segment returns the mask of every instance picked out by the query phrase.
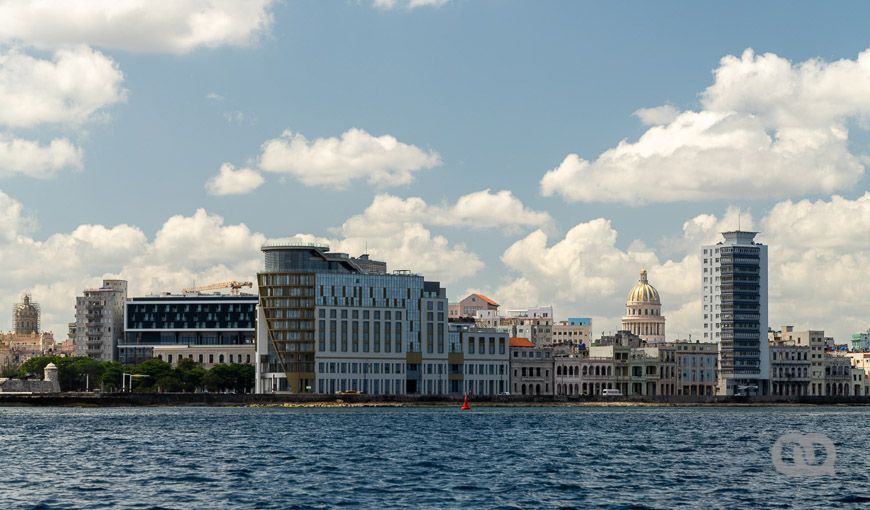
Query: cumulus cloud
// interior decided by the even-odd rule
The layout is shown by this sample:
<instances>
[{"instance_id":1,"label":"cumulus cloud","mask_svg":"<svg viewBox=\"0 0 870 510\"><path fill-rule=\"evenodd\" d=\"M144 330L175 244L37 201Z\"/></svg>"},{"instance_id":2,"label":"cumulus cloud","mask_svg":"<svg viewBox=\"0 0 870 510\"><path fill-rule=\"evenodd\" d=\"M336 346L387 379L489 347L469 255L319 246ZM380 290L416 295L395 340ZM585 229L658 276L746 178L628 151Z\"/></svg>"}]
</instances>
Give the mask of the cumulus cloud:
<instances>
[{"instance_id":1,"label":"cumulus cloud","mask_svg":"<svg viewBox=\"0 0 870 510\"><path fill-rule=\"evenodd\" d=\"M82 150L67 139L63 138L52 140L48 145L42 145L35 141L10 137L0 133L0 178L15 175L24 175L37 178L48 178L53 176L62 169L81 169L83 165L83 157Z\"/></svg>"},{"instance_id":2,"label":"cumulus cloud","mask_svg":"<svg viewBox=\"0 0 870 510\"><path fill-rule=\"evenodd\" d=\"M310 141L302 134L285 131L282 136L264 143L260 157L260 168L265 171L290 175L297 178L305 185L342 188L355 180L365 180L376 186L396 186L410 183L414 177L414 173L440 165L440 156L435 151L426 151L415 146L400 142L392 135L374 136L361 129L354 128L343 133L340 137L320 138Z\"/></svg>"},{"instance_id":3,"label":"cumulus cloud","mask_svg":"<svg viewBox=\"0 0 870 510\"><path fill-rule=\"evenodd\" d=\"M698 252L701 245L718 242L720 231L732 230L740 220L745 228L752 228L752 220L746 212L731 207L721 218L709 214L699 215L683 223L681 235L676 239L664 239L659 247L648 246L637 240L629 242L625 248L619 248L618 233L609 220L600 218L577 224L561 238L553 241L540 229L511 245L502 255L502 261L514 275L492 292L492 297L507 307L519 307L540 304L553 304L558 317L589 316L595 320L595 334L618 329L623 314L627 293L638 279L641 267L647 269L650 281L660 292L667 321L668 338L700 333L700 282L701 266ZM664 256L664 252L673 252L671 257Z\"/></svg>"},{"instance_id":4,"label":"cumulus cloud","mask_svg":"<svg viewBox=\"0 0 870 510\"><path fill-rule=\"evenodd\" d=\"M220 216L210 215L200 208L190 216L177 215L168 219L151 239L138 227L124 224L112 226L80 225L68 233L55 233L44 239L37 239L28 234L28 221L19 202L0 192L0 261L0 295L2 306L9 308L22 291L30 290L41 304L44 314L43 323L61 339L66 335L65 324L73 319L75 298L83 289L98 286L103 277L117 277L129 280L131 294L138 295L166 291L177 291L196 282L220 281L228 279L251 279L262 266L262 256L259 249L266 237L262 234L253 232L243 224L227 225Z\"/></svg>"},{"instance_id":5,"label":"cumulus cloud","mask_svg":"<svg viewBox=\"0 0 870 510\"><path fill-rule=\"evenodd\" d=\"M241 168L237 170L230 164L226 163L221 166L218 175L215 176L206 183L206 189L210 194L219 196L226 195L246 194L261 186L264 182L262 175L255 170L248 168Z\"/></svg>"},{"instance_id":6,"label":"cumulus cloud","mask_svg":"<svg viewBox=\"0 0 870 510\"><path fill-rule=\"evenodd\" d=\"M557 316L591 316L596 319L595 333L615 330L619 325L627 292L638 278L637 271L642 266L648 270L650 282L660 291L669 338L701 338L700 271L699 251L701 246L721 241L721 232L737 229L760 230L757 240L767 245L769 252L769 325L776 328L783 324L791 324L800 329L823 329L840 341L847 341L850 334L870 327L863 298L870 294L870 245L865 241L870 235L870 196L870 191L855 199L834 196L826 200L780 201L756 221L747 211L729 207L722 215L700 214L684 222L678 238L665 238L654 248L635 240L620 248L616 229L604 218L577 224L560 239L551 240L541 231L532 232L509 247L501 257L512 275L490 295L506 307L546 303L555 305Z\"/></svg>"},{"instance_id":7,"label":"cumulus cloud","mask_svg":"<svg viewBox=\"0 0 870 510\"><path fill-rule=\"evenodd\" d=\"M447 3L450 0L373 0L372 6L380 9L389 10L400 8L408 9L409 10L421 7L439 7Z\"/></svg>"},{"instance_id":8,"label":"cumulus cloud","mask_svg":"<svg viewBox=\"0 0 870 510\"><path fill-rule=\"evenodd\" d=\"M98 51L82 46L58 50L50 60L32 57L16 49L0 52L0 123L10 127L29 128L41 124L58 124L76 126L91 120L107 107L125 100L127 93L122 84L124 77L115 62Z\"/></svg>"},{"instance_id":9,"label":"cumulus cloud","mask_svg":"<svg viewBox=\"0 0 870 510\"><path fill-rule=\"evenodd\" d=\"M541 181L541 192L547 196L560 195L568 201L599 202L620 202L635 205L646 203L736 198L762 198L833 192L851 187L864 175L862 156L851 153L846 123L853 118L865 122L870 112L870 50L862 52L857 59L828 63L817 59L795 64L774 54L758 55L748 49L740 57L725 56L716 71L714 83L701 94L701 110L679 112L671 106L637 110L636 114L649 128L636 142L622 141L593 160L586 160L577 154L570 154L555 168L546 173Z\"/></svg>"},{"instance_id":10,"label":"cumulus cloud","mask_svg":"<svg viewBox=\"0 0 870 510\"><path fill-rule=\"evenodd\" d=\"M392 225L411 222L439 226L462 227L474 229L486 229L499 228L514 232L523 227L548 227L553 223L549 213L530 210L508 190L494 192L488 189L462 196L453 204L429 205L421 197L412 197L405 199L388 194L378 194L362 214L351 218L344 224L359 232L379 232L387 229Z\"/></svg>"},{"instance_id":11,"label":"cumulus cloud","mask_svg":"<svg viewBox=\"0 0 870 510\"><path fill-rule=\"evenodd\" d=\"M21 203L0 191L0 287L0 306L8 310L23 291L30 290L44 311L43 324L61 338L65 335L66 325L74 316L75 297L85 288L98 286L102 278L121 278L129 280L131 296L178 290L196 283L230 280L252 281L264 262L260 249L267 237L243 224L226 224L221 216L198 209L190 215L175 215L167 219L152 237L133 225L80 225L68 233L55 233L44 239L34 238L30 232L32 221L25 213ZM354 222L348 222L333 239L300 234L296 239L330 245L333 250L359 255L367 249L374 257L386 260L391 269L406 269L447 282L475 273L483 265L478 256L460 245L451 244L444 236L435 234L419 223L411 222L390 225L378 233L360 231Z\"/></svg>"},{"instance_id":12,"label":"cumulus cloud","mask_svg":"<svg viewBox=\"0 0 870 510\"><path fill-rule=\"evenodd\" d=\"M272 0L194 0L159 2L144 0L78 0L74 2L64 2L44 0L4 0L0 5L0 41L24 44L43 49L52 49L73 44L78 44L140 52L184 54L198 48L213 48L223 46L252 46L270 28L273 20L271 12Z\"/></svg>"}]
</instances>

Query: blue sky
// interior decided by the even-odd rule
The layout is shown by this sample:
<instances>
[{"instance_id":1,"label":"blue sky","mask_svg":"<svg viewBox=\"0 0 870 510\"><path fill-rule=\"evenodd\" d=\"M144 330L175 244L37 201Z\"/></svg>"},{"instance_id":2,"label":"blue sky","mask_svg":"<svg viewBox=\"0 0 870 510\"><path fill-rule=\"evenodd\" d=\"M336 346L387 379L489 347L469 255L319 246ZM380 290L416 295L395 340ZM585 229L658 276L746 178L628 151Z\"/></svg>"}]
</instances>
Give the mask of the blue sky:
<instances>
[{"instance_id":1,"label":"blue sky","mask_svg":"<svg viewBox=\"0 0 870 510\"><path fill-rule=\"evenodd\" d=\"M81 149L80 164L52 169L50 178L34 178L25 171L0 172L0 190L18 206L7 246L0 249L8 264L3 300L10 304L25 289L46 304L46 322L57 331L72 318L74 290L110 275L128 276L141 293L212 277L253 278L257 237L317 236L352 251L363 238L374 254L447 281L451 299L471 290L483 290L508 306L555 303L558 317L593 315L601 330L613 329L640 264L650 265L650 280L662 290L665 313L673 316L674 334L698 331L699 276L693 272L695 247L741 211L755 228L784 223L768 213L783 201L809 199L836 218L843 217L831 195L845 197L841 209L863 218L867 175L853 163L838 182L825 186L818 174L793 189L776 179L755 193L739 194L741 181L712 196L608 202L542 189L542 178L572 154L591 162L623 140L633 143L649 129L633 112L668 104L677 112L703 110L702 95L713 83L722 58L752 48L756 57L769 52L796 66L810 59L855 61L868 47L866 3L842 1L833 6L791 2L754 3L494 1L448 0L440 5L412 7L402 0L389 8L361 0L261 2L246 6L269 19L237 39L218 32L204 43L178 47L160 45L186 19L184 9L162 14L166 23L105 37L99 24L48 42L38 29L19 31L0 22L0 54L18 53L50 61L60 48L85 45L112 62L124 77L115 83L126 99L107 101L82 120L0 125L0 134L47 143L62 136ZM434 168L415 169L409 183L394 187L357 178L340 187L305 184L291 173L257 170L263 144L289 130L311 140L340 136L355 127L375 137L387 135L441 160ZM509 216L479 229L469 219L434 222L419 217L403 222L417 224L431 236L445 236L447 255L423 241L394 258L387 236L404 234L394 224L356 234L340 227L385 193L401 199L420 197L427 205L449 208L462 196L485 190L505 190L528 211L550 215L551 221L531 220L517 227ZM869 220L825 244L829 251L806 258L795 241L778 261L794 265L771 278L771 320L847 333L869 326L843 291L858 275L848 272L822 283L842 299L833 311L817 304L830 298L796 294L785 280L817 273L829 264L861 266L866 248L853 240L870 228ZM223 223L181 239L210 245L206 262L192 250L158 254L155 238L175 214L193 220L200 207ZM254 169L266 182L245 194L212 195L205 186L224 163ZM868 152L866 105L857 100L850 110L831 113L824 121L848 127L848 152L858 160ZM60 275L40 269L28 279L26 263L15 263L16 257L49 261L65 252L45 245L54 235L78 260ZM583 238L601 237L556 253L548 250L573 228L600 218L610 223L581 229ZM0 2L0 11L31 24L51 24L19 1ZM227 228L242 223L250 229L237 248L218 257ZM552 261L526 272L538 243L520 243L540 228L548 239L537 257ZM73 234L80 225L106 225L99 242ZM410 255L414 247L433 255L420 269ZM190 4L239 15L221 3L202 0ZM106 4L96 1L78 15L99 17ZM684 225L701 215L705 231L688 233ZM776 121L763 126L771 136L792 124ZM163 270L172 275L144 285L144 275ZM746 111L761 118L769 106L751 104ZM480 261L458 272L464 253ZM842 81L840 87L861 89L867 82ZM795 233L807 232L811 225L788 223ZM739 150L725 168L743 165ZM555 188L566 190L567 169ZM615 241L595 244L615 232ZM805 179L795 167L793 181ZM818 158L835 157L820 149Z\"/></svg>"}]
</instances>

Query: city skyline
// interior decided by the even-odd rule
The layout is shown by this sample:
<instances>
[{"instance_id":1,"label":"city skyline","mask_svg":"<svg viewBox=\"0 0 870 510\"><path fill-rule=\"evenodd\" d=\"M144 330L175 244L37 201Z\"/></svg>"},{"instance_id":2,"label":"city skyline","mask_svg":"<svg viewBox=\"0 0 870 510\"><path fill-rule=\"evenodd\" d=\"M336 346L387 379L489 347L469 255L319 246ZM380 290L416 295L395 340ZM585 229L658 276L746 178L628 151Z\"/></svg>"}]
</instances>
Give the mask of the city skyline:
<instances>
[{"instance_id":1,"label":"city skyline","mask_svg":"<svg viewBox=\"0 0 870 510\"><path fill-rule=\"evenodd\" d=\"M74 314L75 296L109 276L128 279L133 296L230 279L252 280L261 267L260 247L266 239L295 235L356 255L368 251L394 269L411 269L445 285L451 302L478 290L507 307L552 304L558 317L591 316L597 333L618 328L626 293L644 266L660 292L671 338L702 333L699 247L719 240L718 232L737 228L760 230L759 241L770 247L770 326L784 323L829 331L840 340L869 326L859 296L866 293L870 204L865 173L870 55L856 15L843 20L844 7L810 15L794 5L784 14L772 2L753 13L757 19L730 32L722 27L737 14L722 11L713 17L692 6L633 4L632 12L651 24L613 22L628 17L624 9L590 6L455 1L387 2L250 3L245 10L202 1L234 25L195 25L196 14L185 6L155 11L153 33L126 34L107 29L87 2L74 13L81 22L77 31L52 25L58 14L14 2L0 3L0 19L41 17L28 33L0 21L0 255L0 293L6 310L26 291L43 305L43 327L61 338ZM803 41L801 32L764 34L782 15L796 28L832 18L842 25L838 39ZM654 36L675 28L679 13L698 23L689 33L661 42ZM700 48L683 47L699 29L710 32ZM84 75L76 86L35 86ZM595 50L596 45L609 46L607 62ZM34 101L50 108L14 108ZM10 330L10 318L2 317L0 329Z\"/></svg>"}]
</instances>

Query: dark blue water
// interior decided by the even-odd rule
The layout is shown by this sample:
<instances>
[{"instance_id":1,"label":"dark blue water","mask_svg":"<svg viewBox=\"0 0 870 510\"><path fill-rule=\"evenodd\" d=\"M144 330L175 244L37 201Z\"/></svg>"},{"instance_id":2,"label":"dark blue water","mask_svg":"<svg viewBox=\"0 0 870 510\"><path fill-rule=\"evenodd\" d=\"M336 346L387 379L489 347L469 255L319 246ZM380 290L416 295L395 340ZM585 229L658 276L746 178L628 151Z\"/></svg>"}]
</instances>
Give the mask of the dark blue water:
<instances>
[{"instance_id":1,"label":"dark blue water","mask_svg":"<svg viewBox=\"0 0 870 510\"><path fill-rule=\"evenodd\" d=\"M445 508L702 508L867 508L870 504L870 410L863 408L542 408L478 409L463 414L454 409L338 409L130 408L124 409L0 408L0 507L5 508ZM788 431L824 432L837 447L836 476L790 477L775 472L769 450L778 436Z\"/></svg>"}]
</instances>

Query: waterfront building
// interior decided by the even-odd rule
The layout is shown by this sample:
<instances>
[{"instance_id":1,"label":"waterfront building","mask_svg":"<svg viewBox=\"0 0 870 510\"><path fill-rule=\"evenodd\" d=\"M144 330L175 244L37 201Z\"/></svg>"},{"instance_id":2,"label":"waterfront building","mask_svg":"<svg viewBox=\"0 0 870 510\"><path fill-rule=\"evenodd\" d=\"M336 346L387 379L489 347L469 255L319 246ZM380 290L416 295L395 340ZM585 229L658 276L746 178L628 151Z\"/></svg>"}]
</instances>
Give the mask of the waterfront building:
<instances>
[{"instance_id":1,"label":"waterfront building","mask_svg":"<svg viewBox=\"0 0 870 510\"><path fill-rule=\"evenodd\" d=\"M509 392L510 380L509 339L507 334L492 328L481 328L451 323L449 331L450 352L448 354L448 365L447 378L449 382L448 392L452 394L487 395L491 396Z\"/></svg>"},{"instance_id":2,"label":"waterfront building","mask_svg":"<svg viewBox=\"0 0 870 510\"><path fill-rule=\"evenodd\" d=\"M769 345L791 345L808 349L809 367L809 396L824 396L829 395L825 388L825 357L826 344L833 342L832 338L826 337L823 330L810 330L796 331L794 327L789 325L783 325L779 331L768 330Z\"/></svg>"},{"instance_id":3,"label":"waterfront building","mask_svg":"<svg viewBox=\"0 0 870 510\"><path fill-rule=\"evenodd\" d=\"M209 345L197 344L182 344L176 345L172 344L154 345L151 350L152 357L165 361L176 366L181 360L186 359L199 363L204 368L209 369L218 364L242 364L253 365L256 359L255 347L253 343L240 344Z\"/></svg>"},{"instance_id":4,"label":"waterfront building","mask_svg":"<svg viewBox=\"0 0 870 510\"><path fill-rule=\"evenodd\" d=\"M685 341L679 341L666 344L675 348L675 356L677 376L677 390L676 395L691 396L712 396L716 394L719 380L717 369L719 347L715 342Z\"/></svg>"},{"instance_id":5,"label":"waterfront building","mask_svg":"<svg viewBox=\"0 0 870 510\"><path fill-rule=\"evenodd\" d=\"M117 346L123 337L124 329L124 305L127 295L127 282L123 280L112 280L106 279L100 288L84 290L83 295L76 298L76 319L74 344L77 356L86 356L103 361L117 361Z\"/></svg>"},{"instance_id":6,"label":"waterfront building","mask_svg":"<svg viewBox=\"0 0 870 510\"><path fill-rule=\"evenodd\" d=\"M613 359L592 357L587 354L576 356L557 356L554 360L554 384L556 395L570 396L581 395L600 395L603 389L613 388L612 376L613 366Z\"/></svg>"},{"instance_id":7,"label":"waterfront building","mask_svg":"<svg viewBox=\"0 0 870 510\"><path fill-rule=\"evenodd\" d=\"M784 326L779 332L769 331L769 343L771 362L771 395L780 396L805 396L813 393L812 384L821 382L814 379L821 379L822 359L817 361L812 356L816 354L823 354L823 349L812 349L807 341L800 341L807 336L796 334L791 326Z\"/></svg>"},{"instance_id":8,"label":"waterfront building","mask_svg":"<svg viewBox=\"0 0 870 510\"><path fill-rule=\"evenodd\" d=\"M590 318L570 318L565 321L560 321L552 326L552 342L554 345L567 344L578 346L582 344L588 346L591 342L591 330L592 326Z\"/></svg>"},{"instance_id":9,"label":"waterfront building","mask_svg":"<svg viewBox=\"0 0 870 510\"><path fill-rule=\"evenodd\" d=\"M648 342L661 342L665 340L665 318L661 313L662 307L659 292L648 281L646 269L641 269L639 281L630 289L626 301L626 313L622 320L621 329L630 332Z\"/></svg>"},{"instance_id":10,"label":"waterfront building","mask_svg":"<svg viewBox=\"0 0 870 510\"><path fill-rule=\"evenodd\" d=\"M552 332L554 319L552 306L537 306L539 307L508 309L506 316L501 318L499 329L507 332L511 337L528 339L536 345L541 346L551 346L553 342Z\"/></svg>"},{"instance_id":11,"label":"waterfront building","mask_svg":"<svg viewBox=\"0 0 870 510\"><path fill-rule=\"evenodd\" d=\"M448 394L448 333L446 292L438 282L427 282L420 276L405 270L386 273L386 264L368 259L362 265L359 258L330 252L328 247L273 240L262 247L265 259L264 271L258 274L259 298L256 343L256 392L329 393L348 391L376 394Z\"/></svg>"},{"instance_id":12,"label":"waterfront building","mask_svg":"<svg viewBox=\"0 0 870 510\"><path fill-rule=\"evenodd\" d=\"M729 395L746 391L765 395L769 393L770 369L770 358L767 338L768 306L768 285L767 246L754 242L755 232L733 231L722 233L725 241L701 247L702 275L702 305L704 342L717 342L719 346L718 394Z\"/></svg>"},{"instance_id":13,"label":"waterfront building","mask_svg":"<svg viewBox=\"0 0 870 510\"><path fill-rule=\"evenodd\" d=\"M528 339L514 337L509 340L510 349L511 393L515 395L553 395L553 384L554 360L552 348L548 347L538 346Z\"/></svg>"},{"instance_id":14,"label":"waterfront building","mask_svg":"<svg viewBox=\"0 0 870 510\"><path fill-rule=\"evenodd\" d=\"M855 396L870 396L870 378L865 369L853 365L851 369L852 381L853 386L852 395Z\"/></svg>"},{"instance_id":15,"label":"waterfront building","mask_svg":"<svg viewBox=\"0 0 870 510\"><path fill-rule=\"evenodd\" d=\"M159 355L154 350L159 347L173 347L159 352L178 360L177 356L183 353L187 357L208 359L209 354L221 356L219 350L199 348L206 347L238 346L244 354L253 353L256 322L256 308L259 298L253 294L230 295L196 293L179 295L167 294L152 296L136 297L126 300L124 311L125 330L123 339L118 346L118 361L127 364L135 364Z\"/></svg>"},{"instance_id":16,"label":"waterfront building","mask_svg":"<svg viewBox=\"0 0 870 510\"><path fill-rule=\"evenodd\" d=\"M589 348L589 358L612 359L612 375L609 382L625 396L653 396L657 393L659 377L658 369L659 353L656 349L643 347L643 341L638 337L628 332L620 331L615 337L617 341L596 342Z\"/></svg>"},{"instance_id":17,"label":"waterfront building","mask_svg":"<svg viewBox=\"0 0 870 510\"><path fill-rule=\"evenodd\" d=\"M853 394L852 377L852 359L840 353L826 353L824 360L824 396L849 396Z\"/></svg>"},{"instance_id":18,"label":"waterfront building","mask_svg":"<svg viewBox=\"0 0 870 510\"><path fill-rule=\"evenodd\" d=\"M478 293L473 293L468 296L457 303L450 303L448 308L449 318L455 319L458 318L475 318L478 312L483 311L489 311L498 313L499 304L485 295Z\"/></svg>"}]
</instances>

